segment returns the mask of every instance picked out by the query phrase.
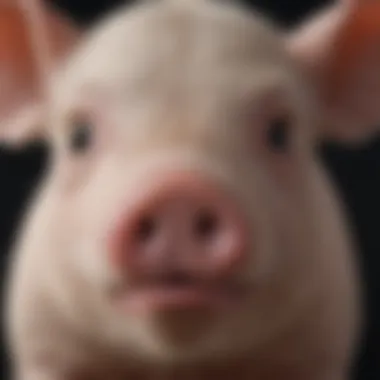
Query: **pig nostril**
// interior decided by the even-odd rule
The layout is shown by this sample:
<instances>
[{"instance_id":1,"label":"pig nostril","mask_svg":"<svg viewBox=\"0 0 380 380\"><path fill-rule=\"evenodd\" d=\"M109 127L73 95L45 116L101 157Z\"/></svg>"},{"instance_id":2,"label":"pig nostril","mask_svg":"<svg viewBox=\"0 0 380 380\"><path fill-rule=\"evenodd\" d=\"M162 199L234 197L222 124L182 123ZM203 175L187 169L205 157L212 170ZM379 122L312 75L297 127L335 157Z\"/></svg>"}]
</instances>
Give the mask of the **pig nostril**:
<instances>
[{"instance_id":1,"label":"pig nostril","mask_svg":"<svg viewBox=\"0 0 380 380\"><path fill-rule=\"evenodd\" d=\"M152 239L155 233L157 228L156 223L153 217L147 216L140 219L137 225L136 233L136 237L138 241L144 243Z\"/></svg>"},{"instance_id":2,"label":"pig nostril","mask_svg":"<svg viewBox=\"0 0 380 380\"><path fill-rule=\"evenodd\" d=\"M211 238L216 232L218 227L218 219L217 217L214 213L207 211L202 210L195 218L195 223L194 227L196 236L205 239Z\"/></svg>"}]
</instances>

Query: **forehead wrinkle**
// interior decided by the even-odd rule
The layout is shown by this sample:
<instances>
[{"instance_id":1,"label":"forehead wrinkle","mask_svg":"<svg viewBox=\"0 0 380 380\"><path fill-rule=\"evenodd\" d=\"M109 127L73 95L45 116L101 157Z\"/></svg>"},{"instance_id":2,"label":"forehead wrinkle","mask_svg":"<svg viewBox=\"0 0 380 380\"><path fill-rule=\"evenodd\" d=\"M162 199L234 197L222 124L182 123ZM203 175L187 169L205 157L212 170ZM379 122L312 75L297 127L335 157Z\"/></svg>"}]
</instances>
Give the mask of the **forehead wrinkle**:
<instances>
[{"instance_id":1,"label":"forehead wrinkle","mask_svg":"<svg viewBox=\"0 0 380 380\"><path fill-rule=\"evenodd\" d=\"M287 90L286 73L279 72L275 68L263 68L246 76L232 77L231 82L225 87L219 82L220 87L213 86L208 92L205 87L198 93L186 88L172 97L164 96L143 98L140 102L131 104L119 102L115 113L118 120L117 124L120 128L129 129L135 138L148 136L156 142L166 140L179 143L183 141L189 142L194 138L204 141L209 136L215 139L215 131L223 132L227 121L227 128L234 126L244 106L251 106L255 109L255 103L262 95L281 89Z\"/></svg>"},{"instance_id":2,"label":"forehead wrinkle","mask_svg":"<svg viewBox=\"0 0 380 380\"><path fill-rule=\"evenodd\" d=\"M76 53L62 72L56 85L57 104L63 105L67 108L75 105L86 92L82 90L87 86L95 86L110 101L118 102L128 110L138 107L169 107L172 111L179 103L186 104L187 110L205 109L213 104L228 103L228 92L233 98L249 85L251 94L263 86L270 76L268 72L284 72L289 66L289 60L277 36L271 28L266 28L258 17L244 14L236 10L223 10L223 6L217 5L207 2L177 7L170 2L155 3L151 8L147 7L134 12L121 12L95 30Z\"/></svg>"},{"instance_id":3,"label":"forehead wrinkle","mask_svg":"<svg viewBox=\"0 0 380 380\"><path fill-rule=\"evenodd\" d=\"M121 82L118 87L96 85L90 82L80 87L64 108L61 104L60 117L68 116L89 108L106 116L107 120L113 120L112 125L121 132L129 130L131 134L130 139L142 142L147 136L161 145L166 143L173 144L190 143L196 139L198 145L202 141L206 142L213 138L216 130L219 134L225 132L241 120L240 115L249 107L256 108L255 103L265 94L280 90L291 96L289 77L284 69L274 64L270 66L246 67L246 70L228 68L215 71L205 82L198 84L185 83L169 91L169 87L163 87L160 92L152 92L143 96L139 94L130 94Z\"/></svg>"},{"instance_id":4,"label":"forehead wrinkle","mask_svg":"<svg viewBox=\"0 0 380 380\"><path fill-rule=\"evenodd\" d=\"M195 76L192 81L185 78L176 78L175 75L164 78L157 74L157 86L152 85L145 89L137 85L132 85L126 78L120 78L117 84L93 80L76 84L71 87L69 96L61 98L60 108L68 108L91 102L102 106L108 104L119 104L123 106L147 105L158 107L170 105L172 108L177 107L179 103L186 104L187 109L195 108L203 103L218 102L227 97L232 98L240 97L248 93L252 96L278 88L284 89L291 84L292 79L285 67L277 63L260 64L252 65L245 63L233 66L217 66L204 77Z\"/></svg>"},{"instance_id":5,"label":"forehead wrinkle","mask_svg":"<svg viewBox=\"0 0 380 380\"><path fill-rule=\"evenodd\" d=\"M112 76L112 72L119 71L127 75L127 71L133 71L133 77L138 77L137 72L153 67L160 63L166 68L173 60L178 66L182 63L191 61L192 67L198 61L204 64L208 61L226 64L238 61L243 58L255 61L277 55L278 42L273 33L263 27L261 21L257 18L231 11L223 12L223 6L211 4L207 2L182 9L171 4L163 7L164 2L155 4L156 11L142 12L138 17L131 12L123 12L104 25L100 25L98 30L92 35L87 44L80 49L70 71L83 71L81 75L102 77L105 70L108 76ZM173 65L168 66L173 70Z\"/></svg>"}]
</instances>

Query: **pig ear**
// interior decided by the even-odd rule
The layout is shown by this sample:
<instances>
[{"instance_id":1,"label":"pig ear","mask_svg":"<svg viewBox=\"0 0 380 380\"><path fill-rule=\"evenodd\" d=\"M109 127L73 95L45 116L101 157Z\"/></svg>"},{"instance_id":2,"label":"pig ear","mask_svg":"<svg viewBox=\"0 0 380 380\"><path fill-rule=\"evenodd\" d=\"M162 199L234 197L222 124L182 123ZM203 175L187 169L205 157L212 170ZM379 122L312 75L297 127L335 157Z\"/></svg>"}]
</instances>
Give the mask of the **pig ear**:
<instances>
[{"instance_id":1,"label":"pig ear","mask_svg":"<svg viewBox=\"0 0 380 380\"><path fill-rule=\"evenodd\" d=\"M0 85L3 90L0 96L0 144L13 148L21 148L25 145L36 140L45 139L47 130L46 126L45 101L49 96L49 92L51 75L55 68L69 53L78 41L82 33L70 22L44 6L43 2L39 0L20 0L9 5L0 3L0 11L2 19L11 19L8 23L1 26L5 36L0 47L0 55L3 59L0 63Z\"/></svg>"},{"instance_id":2,"label":"pig ear","mask_svg":"<svg viewBox=\"0 0 380 380\"><path fill-rule=\"evenodd\" d=\"M292 33L287 41L291 52L302 66L314 85L320 98L322 107L321 133L322 137L335 139L344 142L360 142L372 137L380 132L380 1L362 0L342 0L341 2L317 15Z\"/></svg>"}]
</instances>

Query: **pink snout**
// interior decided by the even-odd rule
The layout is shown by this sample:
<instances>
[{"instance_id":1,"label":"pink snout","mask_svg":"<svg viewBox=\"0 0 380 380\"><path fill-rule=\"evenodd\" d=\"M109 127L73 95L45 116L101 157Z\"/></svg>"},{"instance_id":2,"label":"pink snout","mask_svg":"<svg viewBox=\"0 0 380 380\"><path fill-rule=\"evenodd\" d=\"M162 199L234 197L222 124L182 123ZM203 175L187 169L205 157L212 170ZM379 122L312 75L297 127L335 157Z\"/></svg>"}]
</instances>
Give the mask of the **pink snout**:
<instances>
[{"instance_id":1,"label":"pink snout","mask_svg":"<svg viewBox=\"0 0 380 380\"><path fill-rule=\"evenodd\" d=\"M207 279L231 275L246 260L248 237L242 212L231 198L220 186L195 174L173 173L159 179L148 187L148 191L139 197L137 202L123 214L110 237L111 245L111 263L117 271L128 273L129 278L138 278L175 274Z\"/></svg>"}]
</instances>

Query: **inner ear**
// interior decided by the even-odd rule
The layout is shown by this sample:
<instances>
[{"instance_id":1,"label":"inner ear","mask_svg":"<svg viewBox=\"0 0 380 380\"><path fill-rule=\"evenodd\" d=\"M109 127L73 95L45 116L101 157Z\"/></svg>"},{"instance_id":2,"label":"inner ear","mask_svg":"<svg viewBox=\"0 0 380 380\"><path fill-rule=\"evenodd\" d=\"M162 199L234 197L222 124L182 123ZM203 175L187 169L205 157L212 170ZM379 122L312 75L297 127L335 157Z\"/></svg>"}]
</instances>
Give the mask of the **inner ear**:
<instances>
[{"instance_id":1,"label":"inner ear","mask_svg":"<svg viewBox=\"0 0 380 380\"><path fill-rule=\"evenodd\" d=\"M365 80L369 77L371 81L374 73L380 73L380 68L371 67L371 61L378 67L380 62L380 1L362 1L360 2L352 2L353 6L349 15L334 37L327 62L324 66L324 71L323 75L325 84L324 89L325 97L331 101L344 97L344 92L350 90L346 87L353 86L359 81L366 85Z\"/></svg>"},{"instance_id":2,"label":"inner ear","mask_svg":"<svg viewBox=\"0 0 380 380\"><path fill-rule=\"evenodd\" d=\"M339 3L327 11L299 30L287 41L291 53L306 72L306 76L311 79L314 88L319 99L321 120L321 124L318 128L320 138L339 141L346 144L355 144L362 143L371 139L378 133L380 122L380 47L380 1L358 1L353 0Z\"/></svg>"},{"instance_id":3,"label":"inner ear","mask_svg":"<svg viewBox=\"0 0 380 380\"><path fill-rule=\"evenodd\" d=\"M76 26L72 20L58 13L49 7L46 7L46 30L49 35L50 45L49 43L50 52L53 62L59 62L69 54L78 43L84 31Z\"/></svg>"},{"instance_id":4,"label":"inner ear","mask_svg":"<svg viewBox=\"0 0 380 380\"><path fill-rule=\"evenodd\" d=\"M0 78L3 91L0 95L0 140L2 144L12 148L20 148L35 141L46 141L47 135L47 118L45 105L48 95L42 82L46 83L50 82L51 71L46 68L46 60L53 59L55 67L67 54L80 37L79 31L68 21L42 6L43 3L38 0L28 0L24 3L14 4L0 4ZM20 6L24 4L25 8Z\"/></svg>"},{"instance_id":5,"label":"inner ear","mask_svg":"<svg viewBox=\"0 0 380 380\"><path fill-rule=\"evenodd\" d=\"M323 75L322 98L326 107L326 121L327 131L330 135L339 137L340 141L355 143L365 142L374 137L378 134L380 122L380 10L380 1L363 1L355 3L349 16L336 35L333 42Z\"/></svg>"},{"instance_id":6,"label":"inner ear","mask_svg":"<svg viewBox=\"0 0 380 380\"><path fill-rule=\"evenodd\" d=\"M296 63L316 85L320 84L326 62L330 60L331 52L334 48L332 43L339 30L349 16L352 7L348 0L347 2L340 1L335 4L326 7L311 15L307 18L299 25L285 34L284 39L286 48L294 58Z\"/></svg>"}]
</instances>

